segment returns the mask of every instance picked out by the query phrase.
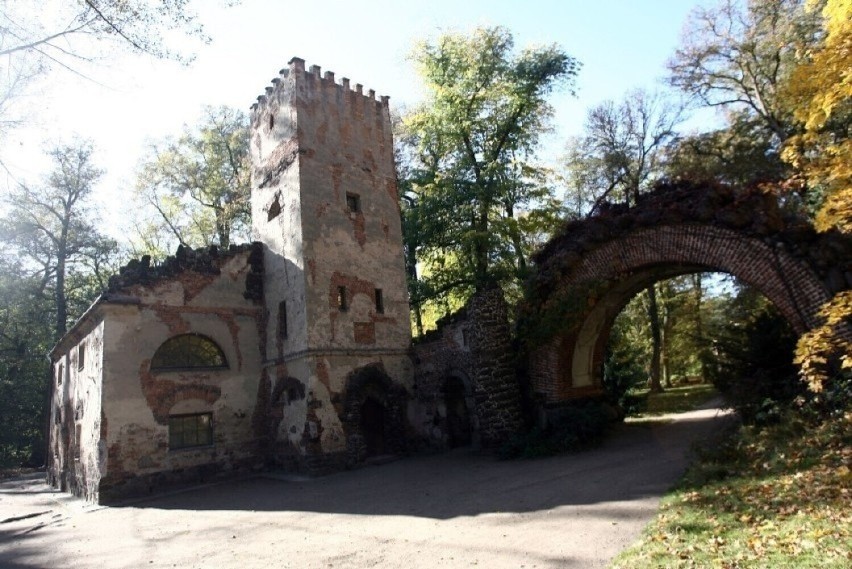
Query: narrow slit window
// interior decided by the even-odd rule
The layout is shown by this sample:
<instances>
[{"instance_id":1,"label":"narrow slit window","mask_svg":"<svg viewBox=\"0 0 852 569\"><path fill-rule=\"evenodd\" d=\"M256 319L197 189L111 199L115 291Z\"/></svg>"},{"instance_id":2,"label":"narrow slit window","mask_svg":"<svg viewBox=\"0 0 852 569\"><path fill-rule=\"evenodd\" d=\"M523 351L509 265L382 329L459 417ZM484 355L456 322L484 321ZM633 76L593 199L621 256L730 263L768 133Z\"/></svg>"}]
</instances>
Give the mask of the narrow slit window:
<instances>
[{"instance_id":1,"label":"narrow slit window","mask_svg":"<svg viewBox=\"0 0 852 569\"><path fill-rule=\"evenodd\" d=\"M337 296L338 306L339 310L344 311L348 309L347 296L347 291L345 286L339 286L338 289L338 298Z\"/></svg>"},{"instance_id":2,"label":"narrow slit window","mask_svg":"<svg viewBox=\"0 0 852 569\"><path fill-rule=\"evenodd\" d=\"M278 331L279 337L283 338L287 338L288 334L288 329L287 310L286 301L280 301L278 308Z\"/></svg>"},{"instance_id":3,"label":"narrow slit window","mask_svg":"<svg viewBox=\"0 0 852 569\"><path fill-rule=\"evenodd\" d=\"M57 384L60 385L62 384L64 372L63 365L59 364L57 374L56 381L57 379Z\"/></svg>"},{"instance_id":4,"label":"narrow slit window","mask_svg":"<svg viewBox=\"0 0 852 569\"><path fill-rule=\"evenodd\" d=\"M85 366L85 343L81 343L78 349L78 360L77 362L78 366L78 370L83 370Z\"/></svg>"},{"instance_id":5,"label":"narrow slit window","mask_svg":"<svg viewBox=\"0 0 852 569\"><path fill-rule=\"evenodd\" d=\"M375 288L375 306L377 314L384 314L384 308L383 291L379 288Z\"/></svg>"},{"instance_id":6,"label":"narrow slit window","mask_svg":"<svg viewBox=\"0 0 852 569\"><path fill-rule=\"evenodd\" d=\"M271 131L274 127L275 120L273 114L271 114L270 113L268 122L269 130Z\"/></svg>"},{"instance_id":7,"label":"narrow slit window","mask_svg":"<svg viewBox=\"0 0 852 569\"><path fill-rule=\"evenodd\" d=\"M361 207L360 198L357 194L347 193L346 196L346 201L348 210L353 213L361 212Z\"/></svg>"}]
</instances>

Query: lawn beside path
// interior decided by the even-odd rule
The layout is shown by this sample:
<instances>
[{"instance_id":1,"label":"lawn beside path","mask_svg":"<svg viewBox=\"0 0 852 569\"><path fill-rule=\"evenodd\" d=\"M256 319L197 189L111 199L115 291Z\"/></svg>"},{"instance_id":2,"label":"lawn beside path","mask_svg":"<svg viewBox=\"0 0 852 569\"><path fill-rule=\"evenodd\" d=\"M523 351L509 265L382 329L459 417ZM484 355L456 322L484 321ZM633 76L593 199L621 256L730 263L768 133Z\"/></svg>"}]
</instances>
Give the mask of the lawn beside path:
<instances>
[{"instance_id":1,"label":"lawn beside path","mask_svg":"<svg viewBox=\"0 0 852 569\"><path fill-rule=\"evenodd\" d=\"M776 424L762 429L747 427L732 431L721 445L705 450L691 466L678 487L663 499L658 514L645 530L641 539L617 557L610 566L615 569L716 567L726 569L757 568L846 568L852 565L852 413L847 412L817 423L789 414Z\"/></svg>"}]
</instances>

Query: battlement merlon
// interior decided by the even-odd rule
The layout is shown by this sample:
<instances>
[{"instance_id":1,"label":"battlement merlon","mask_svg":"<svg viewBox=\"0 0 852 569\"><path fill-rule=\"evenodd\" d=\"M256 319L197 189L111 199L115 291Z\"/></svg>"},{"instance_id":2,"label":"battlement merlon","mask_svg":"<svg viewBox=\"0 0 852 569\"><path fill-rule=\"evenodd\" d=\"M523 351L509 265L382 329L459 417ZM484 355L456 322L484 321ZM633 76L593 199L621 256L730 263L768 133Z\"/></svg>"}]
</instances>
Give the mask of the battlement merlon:
<instances>
[{"instance_id":1,"label":"battlement merlon","mask_svg":"<svg viewBox=\"0 0 852 569\"><path fill-rule=\"evenodd\" d=\"M342 77L339 84L335 82L335 73L327 70L323 76L319 65L312 65L306 71L305 60L294 56L288 63L288 67L279 70L279 76L271 80L272 86L265 87L265 92L257 97L257 102L251 105L252 119L263 113L267 104L279 89L283 88L288 83L287 78L296 83L303 81L317 84L324 89L334 88L342 94L347 93L359 96L366 102L374 102L378 108L388 108L390 96L383 95L376 99L376 92L370 88L365 95L362 84L356 84L354 91L350 86L350 78Z\"/></svg>"}]
</instances>

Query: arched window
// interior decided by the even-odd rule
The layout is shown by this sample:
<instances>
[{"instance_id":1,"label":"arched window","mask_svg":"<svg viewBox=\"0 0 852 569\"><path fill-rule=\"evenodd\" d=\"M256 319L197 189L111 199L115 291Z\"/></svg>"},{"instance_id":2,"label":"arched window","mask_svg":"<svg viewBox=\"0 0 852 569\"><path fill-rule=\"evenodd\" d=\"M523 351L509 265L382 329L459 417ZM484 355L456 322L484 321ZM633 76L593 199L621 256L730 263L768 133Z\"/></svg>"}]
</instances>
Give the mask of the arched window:
<instances>
[{"instance_id":1,"label":"arched window","mask_svg":"<svg viewBox=\"0 0 852 569\"><path fill-rule=\"evenodd\" d=\"M159 347L152 358L151 365L151 371L194 370L205 370L226 369L228 365L224 354L217 344L207 337L197 334L185 334L170 338Z\"/></svg>"}]
</instances>

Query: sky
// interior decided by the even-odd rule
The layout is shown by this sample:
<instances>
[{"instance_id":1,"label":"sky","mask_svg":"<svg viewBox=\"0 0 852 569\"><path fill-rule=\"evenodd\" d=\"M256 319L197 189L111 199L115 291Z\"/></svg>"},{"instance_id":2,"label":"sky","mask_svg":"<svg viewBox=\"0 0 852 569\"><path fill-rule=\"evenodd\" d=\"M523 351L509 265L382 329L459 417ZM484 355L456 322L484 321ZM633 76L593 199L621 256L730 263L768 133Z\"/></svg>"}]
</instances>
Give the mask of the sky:
<instances>
[{"instance_id":1,"label":"sky","mask_svg":"<svg viewBox=\"0 0 852 569\"><path fill-rule=\"evenodd\" d=\"M197 123L203 105L227 105L246 110L292 57L298 56L313 64L389 97L395 109L414 108L424 95L408 56L417 40L433 38L443 31L466 31L478 26L503 25L514 34L516 48L555 43L582 63L575 97L564 91L551 96L555 111L555 132L544 140L544 156L557 157L569 136L580 133L587 109L608 99L617 100L632 88L656 88L665 74L665 64L679 43L682 27L696 0L439 0L412 2L405 0L245 0L231 8L220 0L195 1L199 17L212 41L209 45L190 42L182 46L197 55L190 66L120 52L86 70L86 79L58 69L42 77L35 92L22 102L28 110L27 126L12 133L1 156L9 171L7 181L37 183L50 165L42 152L49 145L78 135L94 140L97 164L107 171L95 195L108 232L121 239L133 219L132 199L135 174L151 143L181 132L183 125Z\"/></svg>"}]
</instances>

